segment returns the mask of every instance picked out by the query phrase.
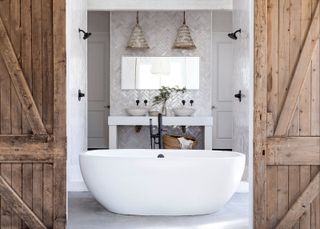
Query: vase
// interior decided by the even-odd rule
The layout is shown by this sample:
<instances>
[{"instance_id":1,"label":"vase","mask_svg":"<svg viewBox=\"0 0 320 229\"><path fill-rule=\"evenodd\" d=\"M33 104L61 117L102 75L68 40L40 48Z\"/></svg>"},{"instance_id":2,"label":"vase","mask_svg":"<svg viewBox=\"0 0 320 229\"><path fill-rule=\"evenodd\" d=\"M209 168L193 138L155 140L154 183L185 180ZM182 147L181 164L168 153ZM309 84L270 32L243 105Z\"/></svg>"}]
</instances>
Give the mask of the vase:
<instances>
[{"instance_id":1,"label":"vase","mask_svg":"<svg viewBox=\"0 0 320 229\"><path fill-rule=\"evenodd\" d=\"M163 116L166 116L167 114L167 110L166 103L165 101L162 105L162 107L161 112Z\"/></svg>"}]
</instances>

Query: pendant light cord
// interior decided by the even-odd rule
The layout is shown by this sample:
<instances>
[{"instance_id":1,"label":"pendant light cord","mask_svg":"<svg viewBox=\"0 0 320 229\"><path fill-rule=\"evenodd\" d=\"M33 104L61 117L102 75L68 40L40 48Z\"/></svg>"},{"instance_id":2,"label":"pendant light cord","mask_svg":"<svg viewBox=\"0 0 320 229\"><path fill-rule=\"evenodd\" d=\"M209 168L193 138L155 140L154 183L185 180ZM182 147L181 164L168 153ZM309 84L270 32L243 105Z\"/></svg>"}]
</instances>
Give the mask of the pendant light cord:
<instances>
[{"instance_id":1,"label":"pendant light cord","mask_svg":"<svg viewBox=\"0 0 320 229\"><path fill-rule=\"evenodd\" d=\"M186 24L186 11L184 11L184 17L183 24Z\"/></svg>"}]
</instances>

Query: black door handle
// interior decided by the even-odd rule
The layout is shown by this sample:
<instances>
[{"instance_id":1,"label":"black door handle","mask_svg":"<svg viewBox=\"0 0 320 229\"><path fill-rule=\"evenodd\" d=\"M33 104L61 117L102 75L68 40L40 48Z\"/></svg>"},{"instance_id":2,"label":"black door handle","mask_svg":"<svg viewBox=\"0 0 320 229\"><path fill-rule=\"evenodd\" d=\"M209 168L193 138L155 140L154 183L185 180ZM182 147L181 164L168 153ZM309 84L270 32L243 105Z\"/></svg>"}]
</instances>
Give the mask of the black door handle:
<instances>
[{"instance_id":1,"label":"black door handle","mask_svg":"<svg viewBox=\"0 0 320 229\"><path fill-rule=\"evenodd\" d=\"M240 89L238 93L233 96L236 98L238 98L239 102L243 101L242 100L243 95Z\"/></svg>"},{"instance_id":2,"label":"black door handle","mask_svg":"<svg viewBox=\"0 0 320 229\"><path fill-rule=\"evenodd\" d=\"M79 88L78 93L78 100L81 101L81 98L86 96L85 95Z\"/></svg>"}]
</instances>

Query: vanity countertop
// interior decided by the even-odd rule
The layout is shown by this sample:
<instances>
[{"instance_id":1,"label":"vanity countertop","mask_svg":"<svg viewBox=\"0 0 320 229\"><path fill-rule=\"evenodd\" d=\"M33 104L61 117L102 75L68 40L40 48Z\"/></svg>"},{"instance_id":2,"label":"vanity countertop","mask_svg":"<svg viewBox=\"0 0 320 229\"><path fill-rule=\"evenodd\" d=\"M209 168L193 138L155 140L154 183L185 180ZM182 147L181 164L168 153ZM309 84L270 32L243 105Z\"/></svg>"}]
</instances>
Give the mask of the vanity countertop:
<instances>
[{"instance_id":1,"label":"vanity countertop","mask_svg":"<svg viewBox=\"0 0 320 229\"><path fill-rule=\"evenodd\" d=\"M186 117L170 116L163 116L163 125L171 125L192 126L212 126L213 124L213 117L211 116L190 116ZM158 117L154 116L109 116L108 119L108 125L111 126L129 126L138 125L145 126L149 125L149 120L152 119L152 121L153 125L157 125L158 119Z\"/></svg>"}]
</instances>

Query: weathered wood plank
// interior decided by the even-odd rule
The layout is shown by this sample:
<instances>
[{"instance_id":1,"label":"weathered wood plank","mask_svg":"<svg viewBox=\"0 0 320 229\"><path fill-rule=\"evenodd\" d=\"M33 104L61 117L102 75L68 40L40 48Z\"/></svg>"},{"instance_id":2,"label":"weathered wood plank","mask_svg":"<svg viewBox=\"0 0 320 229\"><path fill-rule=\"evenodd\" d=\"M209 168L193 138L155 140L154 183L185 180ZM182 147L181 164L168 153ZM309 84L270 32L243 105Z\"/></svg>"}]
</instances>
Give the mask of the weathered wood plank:
<instances>
[{"instance_id":1,"label":"weathered wood plank","mask_svg":"<svg viewBox=\"0 0 320 229\"><path fill-rule=\"evenodd\" d=\"M21 63L21 30L20 23L21 19L20 10L21 8L20 1L11 1L10 4L10 36L13 47L19 63ZM13 85L11 81L11 116L12 134L21 134L22 128L22 108L16 93Z\"/></svg>"},{"instance_id":2,"label":"weathered wood plank","mask_svg":"<svg viewBox=\"0 0 320 229\"><path fill-rule=\"evenodd\" d=\"M311 61L308 68L308 69L306 73L305 81L303 83L299 100L299 136L311 136L311 124L310 120L311 116L310 117L311 111L311 84L310 86L311 80Z\"/></svg>"},{"instance_id":3,"label":"weathered wood plank","mask_svg":"<svg viewBox=\"0 0 320 229\"><path fill-rule=\"evenodd\" d=\"M36 229L46 229L46 227L42 222L32 211L17 194L5 180L1 175L0 178L0 193L2 197L10 206L21 218L28 226L29 228Z\"/></svg>"},{"instance_id":4,"label":"weathered wood plank","mask_svg":"<svg viewBox=\"0 0 320 229\"><path fill-rule=\"evenodd\" d=\"M319 40L312 59L312 63L311 88L312 86L311 93L311 130L311 136L320 136L320 79L320 57ZM311 205L311 229L315 229L320 228L320 192ZM320 171L320 166L311 166L311 177L315 177L316 173ZM313 6L316 5L317 1L313 1ZM320 144L318 147L320 148ZM320 161L320 156L319 159Z\"/></svg>"},{"instance_id":5,"label":"weathered wood plank","mask_svg":"<svg viewBox=\"0 0 320 229\"><path fill-rule=\"evenodd\" d=\"M319 40L312 59L311 70L312 68L311 77L311 115L310 119L311 127L311 135L314 136L320 136L320 84L320 57Z\"/></svg>"},{"instance_id":6,"label":"weathered wood plank","mask_svg":"<svg viewBox=\"0 0 320 229\"><path fill-rule=\"evenodd\" d=\"M0 102L1 118L0 116L1 125L0 130L1 134L11 134L11 110L10 97L11 89L10 78L7 70L6 69L5 63L1 57L0 58ZM10 30L10 19L9 15L10 9L10 1L8 0L3 0L5 1L0 1L0 18L3 18L4 27L9 30Z\"/></svg>"},{"instance_id":7,"label":"weathered wood plank","mask_svg":"<svg viewBox=\"0 0 320 229\"><path fill-rule=\"evenodd\" d=\"M43 194L45 197L43 201L43 221L45 225L49 228L53 228L53 211L54 207L53 202L53 168L52 164L44 164L44 170L43 174L44 178L43 189Z\"/></svg>"},{"instance_id":8,"label":"weathered wood plank","mask_svg":"<svg viewBox=\"0 0 320 229\"><path fill-rule=\"evenodd\" d=\"M306 73L310 63L312 55L319 37L320 26L319 25L319 3L318 3L307 37L302 49L301 54L292 79L286 99L283 107L281 111L275 133L276 136L282 136L286 135L289 127L289 124L292 119L299 95L304 81L306 77Z\"/></svg>"},{"instance_id":9,"label":"weathered wood plank","mask_svg":"<svg viewBox=\"0 0 320 229\"><path fill-rule=\"evenodd\" d=\"M267 221L266 218L267 214L266 203L266 146L265 144L267 136L267 128L266 124L267 114L267 76L268 72L267 63L268 58L267 53L267 0L255 1L254 12L255 19L254 32L255 59L254 68L254 111L254 153L253 157L254 165L253 169L254 191L254 222L253 226L256 228L266 228Z\"/></svg>"},{"instance_id":10,"label":"weathered wood plank","mask_svg":"<svg viewBox=\"0 0 320 229\"><path fill-rule=\"evenodd\" d=\"M29 135L1 135L0 140L0 148L1 150L5 150L7 149L19 151L20 150L25 150L25 151L29 150L33 150L33 151L49 149L49 144L53 144L53 140L54 139L49 136L45 135L35 135L37 136Z\"/></svg>"},{"instance_id":11,"label":"weathered wood plank","mask_svg":"<svg viewBox=\"0 0 320 229\"><path fill-rule=\"evenodd\" d=\"M320 171L313 179L297 200L290 208L289 210L279 223L276 228L279 229L284 229L291 228L297 221L305 211L307 207L316 197L319 193L320 189Z\"/></svg>"},{"instance_id":12,"label":"weathered wood plank","mask_svg":"<svg viewBox=\"0 0 320 229\"><path fill-rule=\"evenodd\" d=\"M22 165L19 163L15 163L13 164L12 165L12 188L17 194L21 199L22 193ZM13 211L12 222L12 229L20 229L22 224L20 217L15 213Z\"/></svg>"},{"instance_id":13,"label":"weathered wood plank","mask_svg":"<svg viewBox=\"0 0 320 229\"><path fill-rule=\"evenodd\" d=\"M66 144L66 47L65 43L66 43L65 13L65 0L54 0L53 3L53 50L54 84L54 122L54 132L55 139L57 143L57 148L59 143L63 150Z\"/></svg>"},{"instance_id":14,"label":"weathered wood plank","mask_svg":"<svg viewBox=\"0 0 320 229\"><path fill-rule=\"evenodd\" d=\"M311 223L310 225L311 229L315 229L320 228L320 190L319 193L312 203L311 204L311 214L310 212L311 218ZM316 175L320 170L320 166L312 166L311 169L311 178L315 177Z\"/></svg>"},{"instance_id":15,"label":"weathered wood plank","mask_svg":"<svg viewBox=\"0 0 320 229\"><path fill-rule=\"evenodd\" d=\"M310 86L311 74L311 68L312 58L305 74L305 79L303 83L298 101L299 117L299 136L310 136L311 132L310 113L310 96L311 90ZM313 12L315 12L315 8L312 8L312 0L302 1L301 4L302 23L304 27L300 37L306 38L308 31L308 27L310 26ZM311 178L310 173L310 166L306 165L300 167L300 192L302 193L305 189L309 183ZM311 217L310 210L310 204L306 208L305 212L300 218L299 223L301 228L306 229L310 229L310 221ZM314 49L313 53L316 51Z\"/></svg>"},{"instance_id":16,"label":"weathered wood plank","mask_svg":"<svg viewBox=\"0 0 320 229\"><path fill-rule=\"evenodd\" d=\"M320 137L290 137L286 138L269 138L267 143L268 155L267 159L267 163L271 165L319 165L320 163L319 159L320 155L320 151L319 147L317 147L320 143Z\"/></svg>"},{"instance_id":17,"label":"weathered wood plank","mask_svg":"<svg viewBox=\"0 0 320 229\"><path fill-rule=\"evenodd\" d=\"M66 160L64 159L56 159L53 166L54 172L53 170L54 176L54 193L54 212L54 229L62 229L66 227Z\"/></svg>"},{"instance_id":18,"label":"weathered wood plank","mask_svg":"<svg viewBox=\"0 0 320 229\"><path fill-rule=\"evenodd\" d=\"M31 209L32 209L32 187L33 189L32 182L32 163L26 164L25 162L22 166L22 198L25 204ZM24 229L28 228L26 222L23 222L22 228Z\"/></svg>"},{"instance_id":19,"label":"weathered wood plank","mask_svg":"<svg viewBox=\"0 0 320 229\"><path fill-rule=\"evenodd\" d=\"M35 135L36 134L47 134L45 129L38 111L29 88L25 79L25 77L22 71L18 61L7 33L2 21L0 17L0 52L5 63L13 84L16 90L19 99L23 107L28 119L30 125Z\"/></svg>"},{"instance_id":20,"label":"weathered wood plank","mask_svg":"<svg viewBox=\"0 0 320 229\"><path fill-rule=\"evenodd\" d=\"M310 166L300 166L300 181L301 179L300 185L300 189L301 193L304 191L310 182L311 177L310 170ZM306 204L305 206L304 213L300 218L300 227L304 229L304 228L308 229L310 226L310 204Z\"/></svg>"},{"instance_id":21,"label":"weathered wood plank","mask_svg":"<svg viewBox=\"0 0 320 229\"><path fill-rule=\"evenodd\" d=\"M53 36L52 31L53 29L52 18L53 20L52 9L53 0L42 0L42 66L43 84L42 86L44 91L49 95L53 95L54 82L53 77ZM52 135L53 125L53 96L42 96L43 103L42 101L43 111L42 118L45 125L48 133Z\"/></svg>"},{"instance_id":22,"label":"weathered wood plank","mask_svg":"<svg viewBox=\"0 0 320 229\"><path fill-rule=\"evenodd\" d=\"M291 0L290 5L291 3L290 15L289 20L290 18L290 28L289 32L290 36L289 45L290 43L289 54L289 66L290 74L289 76L293 75L293 73L299 57L301 44L302 43L300 38L301 30L301 14L300 12L301 8L301 4L300 0ZM291 206L296 200L300 194L300 166L289 166L288 193L288 205ZM289 136L299 136L299 120L300 116L299 111L296 107L288 133ZM297 223L291 229L299 229L299 222L295 222Z\"/></svg>"},{"instance_id":23,"label":"weathered wood plank","mask_svg":"<svg viewBox=\"0 0 320 229\"><path fill-rule=\"evenodd\" d=\"M274 134L275 124L278 119L278 112L279 104L278 98L279 94L278 92L279 88L278 84L279 78L279 60L278 56L279 46L278 36L279 28L279 0L268 0L268 23L267 27L268 31L268 78L267 86L268 90L268 110L272 115L272 135Z\"/></svg>"},{"instance_id":24,"label":"weathered wood plank","mask_svg":"<svg viewBox=\"0 0 320 229\"><path fill-rule=\"evenodd\" d=\"M299 196L300 194L300 178L299 174L300 170L299 166L289 166L289 176L288 183L289 187L288 194L289 201L288 203L290 207L296 200ZM295 229L299 228L299 222L298 222L294 225L293 229Z\"/></svg>"},{"instance_id":25,"label":"weathered wood plank","mask_svg":"<svg viewBox=\"0 0 320 229\"><path fill-rule=\"evenodd\" d=\"M278 78L278 94L277 98L278 102L278 112L277 116L279 117L282 106L283 106L288 89L291 77L290 74L290 12L291 4L290 0L279 0L279 9L278 13L279 15L278 30L277 32L279 45L279 49L277 54L278 56L278 69L279 73ZM277 118L276 123L277 125L278 120ZM269 48L267 52L270 52Z\"/></svg>"},{"instance_id":26,"label":"weathered wood plank","mask_svg":"<svg viewBox=\"0 0 320 229\"><path fill-rule=\"evenodd\" d=\"M277 223L278 206L277 205L277 195L278 179L277 175L278 171L277 166L268 166L267 169L267 204L266 202L267 208L267 228L271 229L275 227Z\"/></svg>"},{"instance_id":27,"label":"weathered wood plank","mask_svg":"<svg viewBox=\"0 0 320 229\"><path fill-rule=\"evenodd\" d=\"M33 163L33 176L32 180L33 190L32 195L33 193L33 205L32 209L39 219L42 220L43 218L43 211L42 213L43 207L43 199L45 198L43 195L43 178L44 180L43 173L43 164L35 163Z\"/></svg>"},{"instance_id":28,"label":"weathered wood plank","mask_svg":"<svg viewBox=\"0 0 320 229\"><path fill-rule=\"evenodd\" d=\"M288 198L289 188L289 167L287 166L278 166L278 178L277 176L278 184L278 189L277 187L278 194L277 199L278 209L277 213L278 213L277 217L279 221L284 215L285 215L288 210L289 206L289 201L288 203L289 197Z\"/></svg>"},{"instance_id":29,"label":"weathered wood plank","mask_svg":"<svg viewBox=\"0 0 320 229\"><path fill-rule=\"evenodd\" d=\"M3 196L1 194L1 225L0 227L3 228L11 228L12 218L12 212L10 207L10 203L5 202L5 200ZM8 184L9 186L11 183L11 164L6 163L2 163L4 164L1 164L1 176Z\"/></svg>"},{"instance_id":30,"label":"weathered wood plank","mask_svg":"<svg viewBox=\"0 0 320 229\"><path fill-rule=\"evenodd\" d=\"M54 85L54 124L53 131L56 141L55 148L61 153L66 153L66 88L66 44L65 46L66 38L66 34L65 21L66 17L65 8L66 3L65 0L55 0L53 3L53 53ZM54 164L53 183L54 181L53 198L53 204L54 208L53 217L53 229L64 229L66 226L66 162L65 158L55 160Z\"/></svg>"},{"instance_id":31,"label":"weathered wood plank","mask_svg":"<svg viewBox=\"0 0 320 229\"><path fill-rule=\"evenodd\" d=\"M32 9L31 8L32 18L31 28L32 32L32 67L33 87L32 85L33 91L33 98L40 116L42 119L42 99L43 95L42 82L42 0L32 0L32 5L31 3Z\"/></svg>"},{"instance_id":32,"label":"weathered wood plank","mask_svg":"<svg viewBox=\"0 0 320 229\"><path fill-rule=\"evenodd\" d=\"M32 78L32 43L31 39L32 35L31 25L32 21L31 16L31 0L25 0L21 1L21 18L23 18L23 20L21 20L22 34L21 47L21 67L23 71L30 90L31 92L32 90L33 81ZM28 134L32 133L32 131L28 122L26 115L22 111L22 128L23 134Z\"/></svg>"}]
</instances>

